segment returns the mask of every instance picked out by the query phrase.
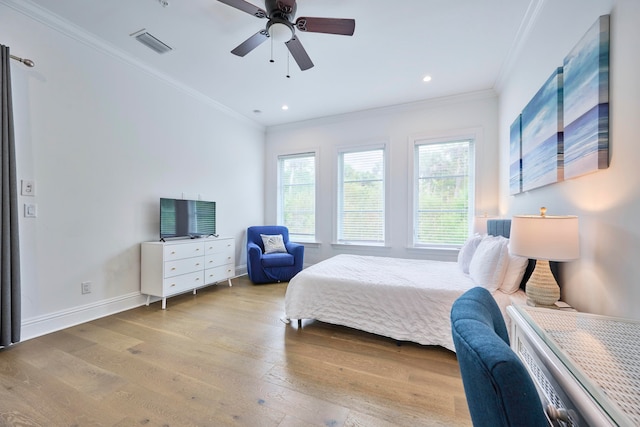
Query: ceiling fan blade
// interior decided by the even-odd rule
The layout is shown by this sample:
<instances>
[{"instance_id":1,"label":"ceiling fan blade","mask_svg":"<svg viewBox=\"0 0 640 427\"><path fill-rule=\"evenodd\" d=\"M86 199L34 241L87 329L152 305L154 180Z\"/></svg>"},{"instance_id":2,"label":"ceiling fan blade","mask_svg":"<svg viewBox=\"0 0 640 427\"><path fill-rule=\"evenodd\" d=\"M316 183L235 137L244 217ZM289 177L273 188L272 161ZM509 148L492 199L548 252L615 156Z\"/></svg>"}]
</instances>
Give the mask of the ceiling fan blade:
<instances>
[{"instance_id":1,"label":"ceiling fan blade","mask_svg":"<svg viewBox=\"0 0 640 427\"><path fill-rule=\"evenodd\" d=\"M250 3L243 0L218 0L220 2L237 9L257 17L260 18L266 18L267 16L266 11Z\"/></svg>"},{"instance_id":2,"label":"ceiling fan blade","mask_svg":"<svg viewBox=\"0 0 640 427\"><path fill-rule=\"evenodd\" d=\"M230 52L241 57L243 57L261 44L269 38L267 31L263 29L258 32L242 43Z\"/></svg>"},{"instance_id":3,"label":"ceiling fan blade","mask_svg":"<svg viewBox=\"0 0 640 427\"><path fill-rule=\"evenodd\" d=\"M349 19L325 18L309 17L299 17L296 21L295 25L298 30L308 32L324 33L331 34L346 35L350 36L354 34L355 26L355 19Z\"/></svg>"},{"instance_id":4,"label":"ceiling fan blade","mask_svg":"<svg viewBox=\"0 0 640 427\"><path fill-rule=\"evenodd\" d=\"M285 43L291 54L302 71L312 68L314 65L305 50L298 38L294 35L290 40Z\"/></svg>"}]
</instances>

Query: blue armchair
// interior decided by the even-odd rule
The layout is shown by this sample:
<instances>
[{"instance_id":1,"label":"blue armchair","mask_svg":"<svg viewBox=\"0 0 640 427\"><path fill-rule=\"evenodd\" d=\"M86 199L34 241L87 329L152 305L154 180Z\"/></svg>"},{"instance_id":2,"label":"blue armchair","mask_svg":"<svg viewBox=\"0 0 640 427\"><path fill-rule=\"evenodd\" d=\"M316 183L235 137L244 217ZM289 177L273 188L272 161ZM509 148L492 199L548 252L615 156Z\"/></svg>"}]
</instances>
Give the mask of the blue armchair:
<instances>
[{"instance_id":1,"label":"blue armchair","mask_svg":"<svg viewBox=\"0 0 640 427\"><path fill-rule=\"evenodd\" d=\"M525 367L510 346L506 326L501 313L492 295L483 287L476 287L466 292L454 302L451 312L451 320L452 334L472 422L475 427L507 427L511 426L530 427L548 427L549 423L543 409L541 401L534 384Z\"/></svg>"},{"instance_id":2,"label":"blue armchair","mask_svg":"<svg viewBox=\"0 0 640 427\"><path fill-rule=\"evenodd\" d=\"M249 277L252 282L258 284L288 281L301 271L303 267L304 249L303 245L290 242L288 228L283 226L254 226L247 229L247 268ZM282 235L287 252L271 253L265 255L264 245L261 235Z\"/></svg>"}]
</instances>

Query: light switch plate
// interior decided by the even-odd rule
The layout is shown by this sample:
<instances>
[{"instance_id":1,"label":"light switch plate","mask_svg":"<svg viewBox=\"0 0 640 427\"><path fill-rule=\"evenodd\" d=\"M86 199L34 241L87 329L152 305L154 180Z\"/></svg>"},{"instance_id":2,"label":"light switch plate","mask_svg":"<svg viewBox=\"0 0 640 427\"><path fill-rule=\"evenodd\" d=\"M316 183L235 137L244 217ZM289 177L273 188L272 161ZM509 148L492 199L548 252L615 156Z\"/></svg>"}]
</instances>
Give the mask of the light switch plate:
<instances>
[{"instance_id":1,"label":"light switch plate","mask_svg":"<svg viewBox=\"0 0 640 427\"><path fill-rule=\"evenodd\" d=\"M35 182L31 180L22 180L21 183L21 195L26 196L35 196Z\"/></svg>"}]
</instances>

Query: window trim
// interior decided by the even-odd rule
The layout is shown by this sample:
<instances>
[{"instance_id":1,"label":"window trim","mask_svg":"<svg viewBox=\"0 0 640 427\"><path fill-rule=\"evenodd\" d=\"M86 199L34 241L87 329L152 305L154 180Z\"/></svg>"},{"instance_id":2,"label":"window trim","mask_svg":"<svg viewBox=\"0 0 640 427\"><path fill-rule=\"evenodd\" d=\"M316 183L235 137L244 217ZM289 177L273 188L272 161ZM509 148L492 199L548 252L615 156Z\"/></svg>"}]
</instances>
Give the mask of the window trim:
<instances>
[{"instance_id":1,"label":"window trim","mask_svg":"<svg viewBox=\"0 0 640 427\"><path fill-rule=\"evenodd\" d=\"M389 226L389 222L390 204L389 199L390 179L390 144L386 141L382 141L358 145L346 145L335 147L334 165L335 169L333 175L334 178L333 217L332 247L359 247L384 248L388 247L390 241ZM383 154L384 168L383 175L384 183L383 198L384 215L383 228L383 242L377 244L373 242L343 241L338 240L339 226L340 190L342 173L341 162L341 155L347 153L354 153L375 150L382 150Z\"/></svg>"},{"instance_id":2,"label":"window trim","mask_svg":"<svg viewBox=\"0 0 640 427\"><path fill-rule=\"evenodd\" d=\"M315 201L314 206L314 235L309 239L296 239L290 236L291 240L297 243L308 244L312 245L320 243L318 239L318 222L319 190L318 192L320 176L319 163L320 151L318 148L303 150L299 150L288 152L281 152L276 154L276 223L282 226L282 218L280 176L280 161L282 158L305 157L305 155L314 155L315 189L314 197Z\"/></svg>"},{"instance_id":3,"label":"window trim","mask_svg":"<svg viewBox=\"0 0 640 427\"><path fill-rule=\"evenodd\" d=\"M426 249L447 250L457 248L461 245L451 244L420 244L416 242L417 208L418 204L417 177L418 171L416 153L417 146L428 144L438 144L450 142L457 142L466 140L470 141L471 146L469 164L469 195L472 195L468 208L469 219L468 224L468 235L471 235L473 228L473 222L477 197L476 185L477 177L476 173L479 154L477 149L482 140L482 127L446 131L439 133L426 133L411 135L408 139L408 182L409 206L408 213L407 248L414 249Z\"/></svg>"}]
</instances>

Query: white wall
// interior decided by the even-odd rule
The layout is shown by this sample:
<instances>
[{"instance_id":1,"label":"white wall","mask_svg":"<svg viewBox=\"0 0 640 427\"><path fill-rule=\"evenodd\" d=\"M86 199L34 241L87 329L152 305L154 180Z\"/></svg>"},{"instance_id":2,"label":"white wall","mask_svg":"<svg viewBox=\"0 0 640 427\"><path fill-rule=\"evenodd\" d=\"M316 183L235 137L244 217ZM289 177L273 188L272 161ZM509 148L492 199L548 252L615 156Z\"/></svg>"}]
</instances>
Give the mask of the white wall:
<instances>
[{"instance_id":1,"label":"white wall","mask_svg":"<svg viewBox=\"0 0 640 427\"><path fill-rule=\"evenodd\" d=\"M413 136L436 137L463 129L476 129L478 133L476 152L476 212L497 213L498 163L497 99L493 90L440 99L337 116L268 128L267 133L265 195L265 219L267 223L275 223L277 214L277 155L318 150L318 160L319 176L317 184L318 195L316 213L317 245L305 245L305 264L312 264L340 253L354 253L411 258L424 257L449 260L455 259L458 251L432 251L409 249L409 245L412 240L409 208L413 196L410 181L412 171L410 141ZM337 147L365 145L381 142L388 144L388 164L389 170L387 223L389 239L385 248L344 246L331 245L335 242L334 217L336 203Z\"/></svg>"},{"instance_id":2,"label":"white wall","mask_svg":"<svg viewBox=\"0 0 640 427\"><path fill-rule=\"evenodd\" d=\"M38 206L38 218L20 218L22 271L23 339L141 304L145 299L140 295L140 242L159 239L158 201L160 197L197 197L218 202L218 233L237 238L236 265L244 264L243 238L246 226L263 223L263 189L260 183L264 175L264 129L209 102L107 51L48 22L42 23L0 3L1 44L9 45L13 54L34 59L37 67L30 69L13 60L11 65L19 179L36 180L36 197L19 197L20 203L35 202ZM92 281L93 293L81 296L82 281Z\"/></svg>"},{"instance_id":3,"label":"white wall","mask_svg":"<svg viewBox=\"0 0 640 427\"><path fill-rule=\"evenodd\" d=\"M580 260L565 265L562 298L582 311L640 319L640 311L636 308L640 302L640 264L637 259L640 252L640 176L640 147L638 143L640 108L640 85L638 77L640 66L640 51L637 46L640 36L640 3L636 0L567 0L545 2L534 28L500 91L500 210L505 215L537 213L539 206L547 206L549 214L577 214L580 221L581 255ZM530 191L522 195L509 196L508 183L509 141L509 125L555 68L562 65L563 59L599 16L611 13L610 99L610 168L595 173Z\"/></svg>"}]
</instances>

